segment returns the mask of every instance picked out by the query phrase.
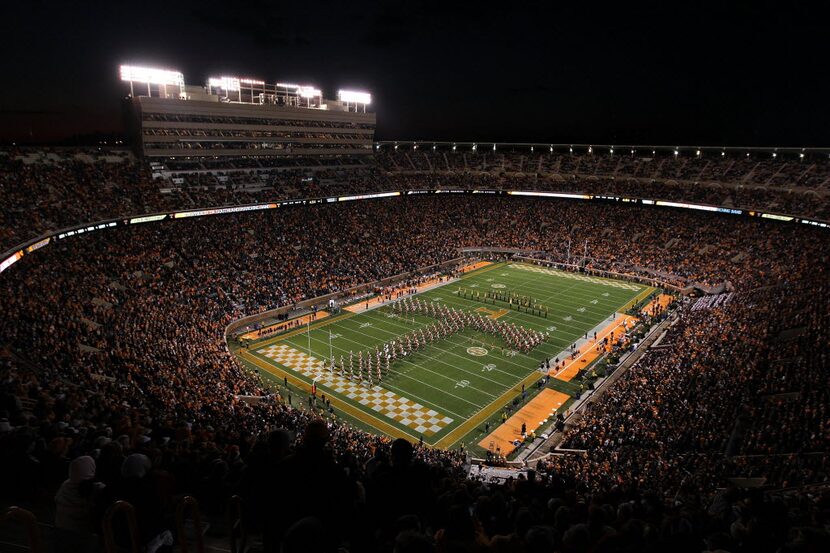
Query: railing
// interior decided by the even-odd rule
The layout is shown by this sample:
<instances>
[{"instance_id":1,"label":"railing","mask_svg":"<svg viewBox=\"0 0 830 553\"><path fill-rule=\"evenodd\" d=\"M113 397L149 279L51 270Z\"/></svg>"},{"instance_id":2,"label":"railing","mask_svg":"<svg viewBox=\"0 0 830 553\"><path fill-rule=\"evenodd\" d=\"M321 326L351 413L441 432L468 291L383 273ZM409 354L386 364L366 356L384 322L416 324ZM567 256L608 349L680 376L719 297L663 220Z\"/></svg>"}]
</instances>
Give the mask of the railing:
<instances>
[{"instance_id":1,"label":"railing","mask_svg":"<svg viewBox=\"0 0 830 553\"><path fill-rule=\"evenodd\" d=\"M189 508L193 524L197 553L204 553L204 542L201 523L199 507L196 499L189 495L182 498L177 505L175 517L177 531L180 549L181 553L188 553L189 549L188 539L185 527L185 519L188 508Z\"/></svg>"},{"instance_id":2,"label":"railing","mask_svg":"<svg viewBox=\"0 0 830 553\"><path fill-rule=\"evenodd\" d=\"M5 510L0 516L0 524L10 521L23 524L26 532L29 551L33 553L43 553L40 540L36 517L29 511L20 507L12 506Z\"/></svg>"},{"instance_id":3,"label":"railing","mask_svg":"<svg viewBox=\"0 0 830 553\"><path fill-rule=\"evenodd\" d=\"M122 513L126 518L130 539L130 553L139 553L139 536L136 516L134 507L129 503L125 501L117 501L107 510L103 521L104 543L106 553L120 553L120 549L116 542L113 529L113 521L116 515Z\"/></svg>"},{"instance_id":4,"label":"railing","mask_svg":"<svg viewBox=\"0 0 830 553\"><path fill-rule=\"evenodd\" d=\"M245 530L242 518L242 501L240 495L234 495L229 499L227 516L230 536L230 553L244 553L247 541L247 533Z\"/></svg>"}]
</instances>

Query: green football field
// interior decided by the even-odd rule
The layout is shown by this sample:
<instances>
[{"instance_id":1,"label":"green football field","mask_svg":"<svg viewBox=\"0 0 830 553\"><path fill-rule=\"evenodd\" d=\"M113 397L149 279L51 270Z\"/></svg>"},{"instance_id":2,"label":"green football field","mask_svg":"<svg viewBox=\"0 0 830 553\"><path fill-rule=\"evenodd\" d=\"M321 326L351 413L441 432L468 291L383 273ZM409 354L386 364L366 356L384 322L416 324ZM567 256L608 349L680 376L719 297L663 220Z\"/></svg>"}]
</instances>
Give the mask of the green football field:
<instances>
[{"instance_id":1,"label":"green football field","mask_svg":"<svg viewBox=\"0 0 830 553\"><path fill-rule=\"evenodd\" d=\"M330 355L339 363L342 356L348 365L349 353L368 352L401 335L436 322L432 317L418 314L402 315L394 312L389 303L357 314L345 311L311 325L310 331L302 329L252 343L242 357L275 375L287 374L294 380L317 384L318 393L331 398L336 408L376 432L425 440L426 444L447 447L475 441L477 424L500 412L507 403L521 393L522 382L530 386L543 375L538 370L544 358L562 358L564 350L590 332L610 322L614 314L654 291L649 287L628 282L592 277L527 264L503 263L486 267L417 295L422 299L477 313L550 334L544 342L526 354L509 349L500 337L468 329L433 343L391 364L389 374L371 386L329 371ZM475 294L484 295L485 291L520 295L545 308L530 314L505 301L476 301Z\"/></svg>"}]
</instances>

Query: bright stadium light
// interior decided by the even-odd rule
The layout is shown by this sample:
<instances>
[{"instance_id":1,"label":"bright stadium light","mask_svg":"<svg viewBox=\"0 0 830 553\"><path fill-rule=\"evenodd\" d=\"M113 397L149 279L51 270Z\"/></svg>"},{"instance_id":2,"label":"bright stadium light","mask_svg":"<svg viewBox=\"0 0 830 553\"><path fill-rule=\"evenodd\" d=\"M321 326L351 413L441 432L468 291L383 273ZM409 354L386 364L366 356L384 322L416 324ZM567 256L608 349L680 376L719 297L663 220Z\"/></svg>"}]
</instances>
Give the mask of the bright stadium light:
<instances>
[{"instance_id":1,"label":"bright stadium light","mask_svg":"<svg viewBox=\"0 0 830 553\"><path fill-rule=\"evenodd\" d=\"M209 78L208 83L209 87L222 89L226 91L240 91L240 79L236 77L221 76L223 77L213 77Z\"/></svg>"},{"instance_id":2,"label":"bright stadium light","mask_svg":"<svg viewBox=\"0 0 830 553\"><path fill-rule=\"evenodd\" d=\"M276 86L281 88L294 89L299 89L300 85L296 84L286 83L277 83Z\"/></svg>"},{"instance_id":3,"label":"bright stadium light","mask_svg":"<svg viewBox=\"0 0 830 553\"><path fill-rule=\"evenodd\" d=\"M309 98L322 97L322 92L318 89L317 89L312 86L299 86L298 89L298 93L300 97L311 99Z\"/></svg>"},{"instance_id":4,"label":"bright stadium light","mask_svg":"<svg viewBox=\"0 0 830 553\"><path fill-rule=\"evenodd\" d=\"M177 71L127 65L120 65L120 77L122 81L137 82L161 85L169 85L184 86L184 81L183 74Z\"/></svg>"},{"instance_id":5,"label":"bright stadium light","mask_svg":"<svg viewBox=\"0 0 830 553\"><path fill-rule=\"evenodd\" d=\"M261 80L246 78L240 78L240 83L248 85L253 85L262 86L266 83L265 82Z\"/></svg>"},{"instance_id":6,"label":"bright stadium light","mask_svg":"<svg viewBox=\"0 0 830 553\"><path fill-rule=\"evenodd\" d=\"M341 102L362 104L367 105L371 104L371 94L366 92L343 90L338 90L338 98Z\"/></svg>"}]
</instances>

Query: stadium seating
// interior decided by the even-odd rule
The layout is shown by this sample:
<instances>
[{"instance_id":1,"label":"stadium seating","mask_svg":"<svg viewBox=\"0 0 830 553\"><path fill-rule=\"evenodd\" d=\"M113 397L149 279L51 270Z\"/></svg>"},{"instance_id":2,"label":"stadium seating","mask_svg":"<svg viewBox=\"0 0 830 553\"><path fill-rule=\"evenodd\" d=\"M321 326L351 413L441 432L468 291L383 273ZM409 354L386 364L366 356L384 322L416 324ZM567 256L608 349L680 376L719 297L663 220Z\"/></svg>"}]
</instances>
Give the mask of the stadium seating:
<instances>
[{"instance_id":1,"label":"stadium seating","mask_svg":"<svg viewBox=\"0 0 830 553\"><path fill-rule=\"evenodd\" d=\"M830 220L830 160L813 155L803 158L764 160L731 156L641 158L629 156L509 153L468 153L380 150L373 164L353 158L336 159L339 165L310 168L291 167L291 160L238 159L166 160L164 173L152 170L125 151L71 149L43 150L12 149L0 152L0 188L3 208L0 223L0 251L52 230L109 218L209 206L246 204L272 200L395 190L437 188L487 188L589 193L694 202Z\"/></svg>"},{"instance_id":2,"label":"stadium seating","mask_svg":"<svg viewBox=\"0 0 830 553\"><path fill-rule=\"evenodd\" d=\"M828 373L830 252L826 229L701 212L527 198L425 195L130 225L65 239L22 259L0 276L3 317L0 321L0 502L25 506L73 538L97 541L106 509L119 499L133 505L141 544L167 533L182 540L175 518L178 498L192 496L217 536L230 534L225 516L234 495L241 498L242 526L269 551L565 551L820 551L828 547ZM499 485L466 477L464 452L436 450L365 433L323 409L300 406L289 387L269 387L228 352L223 339L226 325L237 318L452 259L460 248L484 245L542 251L551 259L564 260L567 240L589 244L587 268L661 278L679 286L729 286L729 300L684 305L658 348L650 351L564 431L564 446L580 452L540 459L531 475ZM377 165L350 173L328 168L315 173L275 171L258 164L266 189L253 193L218 187L218 176L233 176L252 167L207 168L213 175L188 172L185 184L153 180L152 171L126 153L15 150L0 156L0 186L3 192L2 250L60 226L172 209L246 203L279 198L442 186L599 191L768 209L827 217L827 164L818 160L807 169L796 161L645 160L573 156L380 153ZM764 488L746 489L740 481L763 477ZM113 540L128 543L126 529L116 523Z\"/></svg>"}]
</instances>

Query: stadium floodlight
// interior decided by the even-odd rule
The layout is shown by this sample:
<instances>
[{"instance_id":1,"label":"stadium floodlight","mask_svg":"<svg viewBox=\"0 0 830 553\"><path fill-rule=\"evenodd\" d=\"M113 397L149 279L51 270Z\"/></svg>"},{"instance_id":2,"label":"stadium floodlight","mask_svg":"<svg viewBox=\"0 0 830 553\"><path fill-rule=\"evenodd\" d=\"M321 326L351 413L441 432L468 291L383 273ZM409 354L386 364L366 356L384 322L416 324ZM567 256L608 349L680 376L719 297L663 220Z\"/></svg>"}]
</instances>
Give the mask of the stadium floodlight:
<instances>
[{"instance_id":1,"label":"stadium floodlight","mask_svg":"<svg viewBox=\"0 0 830 553\"><path fill-rule=\"evenodd\" d=\"M209 87L214 88L219 88L226 91L233 91L235 92L240 90L240 79L236 77L223 76L221 77L213 77L209 78L208 83Z\"/></svg>"},{"instance_id":2,"label":"stadium floodlight","mask_svg":"<svg viewBox=\"0 0 830 553\"><path fill-rule=\"evenodd\" d=\"M298 86L298 92L299 96L309 99L322 96L321 90L315 88L312 86L306 85L304 86Z\"/></svg>"},{"instance_id":3,"label":"stadium floodlight","mask_svg":"<svg viewBox=\"0 0 830 553\"><path fill-rule=\"evenodd\" d=\"M242 84L257 86L264 86L265 82L261 80L248 78L242 78L238 80Z\"/></svg>"},{"instance_id":4,"label":"stadium floodlight","mask_svg":"<svg viewBox=\"0 0 830 553\"><path fill-rule=\"evenodd\" d=\"M176 71L163 69L143 67L127 65L120 65L120 77L122 81L137 82L161 85L167 85L184 86L184 82L183 73Z\"/></svg>"},{"instance_id":5,"label":"stadium floodlight","mask_svg":"<svg viewBox=\"0 0 830 553\"><path fill-rule=\"evenodd\" d=\"M287 83L277 83L276 86L277 87L289 89L295 89L295 90L300 88L300 85Z\"/></svg>"},{"instance_id":6,"label":"stadium floodlight","mask_svg":"<svg viewBox=\"0 0 830 553\"><path fill-rule=\"evenodd\" d=\"M371 94L366 92L343 90L338 90L338 98L341 102L367 105L371 104Z\"/></svg>"}]
</instances>

